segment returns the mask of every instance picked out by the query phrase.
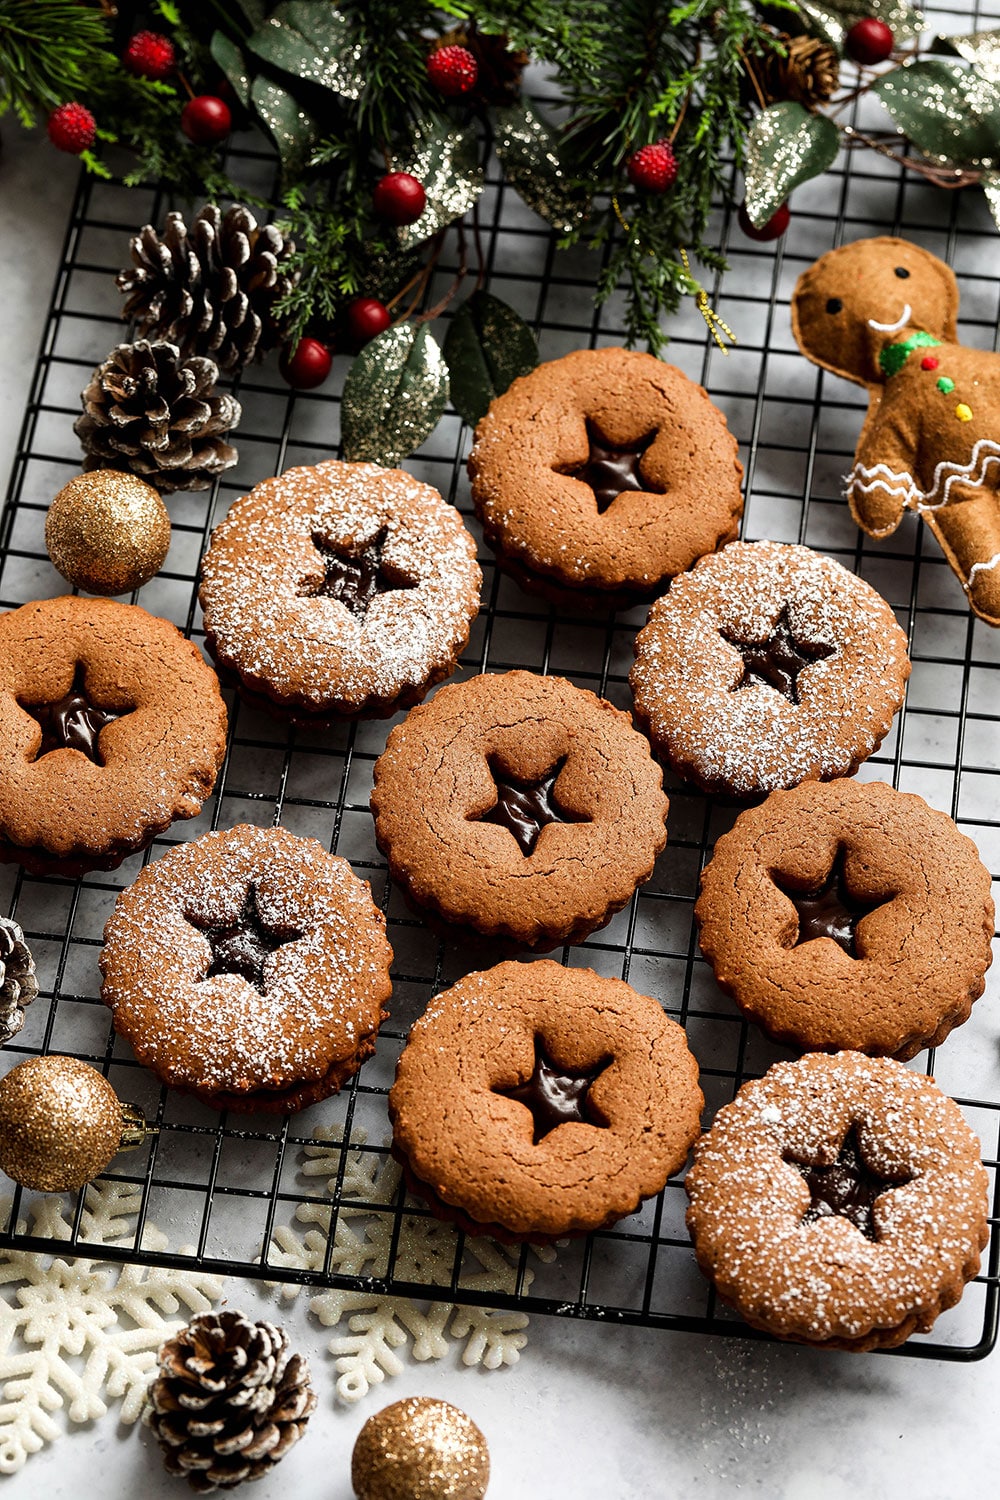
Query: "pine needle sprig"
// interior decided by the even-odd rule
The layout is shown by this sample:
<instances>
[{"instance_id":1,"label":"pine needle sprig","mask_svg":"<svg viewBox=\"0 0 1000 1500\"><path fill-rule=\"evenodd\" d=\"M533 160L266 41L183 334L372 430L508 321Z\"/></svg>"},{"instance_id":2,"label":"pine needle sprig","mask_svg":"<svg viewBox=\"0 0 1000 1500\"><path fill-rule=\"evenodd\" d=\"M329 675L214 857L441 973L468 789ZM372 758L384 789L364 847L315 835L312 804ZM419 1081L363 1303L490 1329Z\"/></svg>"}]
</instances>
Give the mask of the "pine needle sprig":
<instances>
[{"instance_id":1,"label":"pine needle sprig","mask_svg":"<svg viewBox=\"0 0 1000 1500\"><path fill-rule=\"evenodd\" d=\"M105 15L71 0L0 0L0 116L12 107L22 125L29 127L35 123L39 111L46 113L88 91L94 77L104 73L115 64L108 50L110 35Z\"/></svg>"}]
</instances>

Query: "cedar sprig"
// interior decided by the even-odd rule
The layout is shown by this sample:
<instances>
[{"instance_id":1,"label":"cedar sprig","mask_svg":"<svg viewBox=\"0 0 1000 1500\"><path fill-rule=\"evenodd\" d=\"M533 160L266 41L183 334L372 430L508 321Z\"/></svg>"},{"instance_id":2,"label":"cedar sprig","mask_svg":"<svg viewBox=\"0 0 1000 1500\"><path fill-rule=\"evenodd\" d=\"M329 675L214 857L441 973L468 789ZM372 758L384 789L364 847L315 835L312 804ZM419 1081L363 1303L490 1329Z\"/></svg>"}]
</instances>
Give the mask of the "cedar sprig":
<instances>
[{"instance_id":1,"label":"cedar sprig","mask_svg":"<svg viewBox=\"0 0 1000 1500\"><path fill-rule=\"evenodd\" d=\"M0 116L12 108L23 126L32 127L39 112L47 114L59 105L88 93L94 78L103 74L114 61L108 50L110 34L105 15L73 0L0 0Z\"/></svg>"}]
</instances>

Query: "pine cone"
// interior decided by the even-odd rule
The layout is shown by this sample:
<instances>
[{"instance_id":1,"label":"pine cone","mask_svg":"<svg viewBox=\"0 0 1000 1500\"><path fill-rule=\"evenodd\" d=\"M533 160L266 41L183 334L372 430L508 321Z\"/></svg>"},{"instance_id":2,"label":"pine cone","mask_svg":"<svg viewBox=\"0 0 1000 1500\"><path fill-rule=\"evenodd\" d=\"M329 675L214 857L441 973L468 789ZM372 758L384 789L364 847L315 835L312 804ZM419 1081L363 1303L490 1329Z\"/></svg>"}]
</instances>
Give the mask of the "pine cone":
<instances>
[{"instance_id":1,"label":"pine cone","mask_svg":"<svg viewBox=\"0 0 1000 1500\"><path fill-rule=\"evenodd\" d=\"M175 344L141 340L119 345L96 371L82 396L84 412L73 425L86 453L83 469L111 468L133 472L164 492L207 488L216 476L237 463L238 452L218 435L239 424L242 408L230 394L213 394L219 371L214 362L202 356L181 360Z\"/></svg>"},{"instance_id":2,"label":"pine cone","mask_svg":"<svg viewBox=\"0 0 1000 1500\"><path fill-rule=\"evenodd\" d=\"M11 919L0 917L0 1044L6 1043L21 1030L24 1023L24 1008L37 996L39 987L36 979L34 962L19 924Z\"/></svg>"},{"instance_id":3,"label":"pine cone","mask_svg":"<svg viewBox=\"0 0 1000 1500\"><path fill-rule=\"evenodd\" d=\"M122 317L137 320L139 334L176 342L183 354L209 355L224 372L235 373L284 339L287 324L274 313L275 304L294 283L284 266L295 247L272 225L259 226L249 208L235 204L224 213L213 203L200 210L189 231L180 212L168 213L162 237L148 224L129 242L133 266L118 273L117 286L128 297Z\"/></svg>"},{"instance_id":4,"label":"pine cone","mask_svg":"<svg viewBox=\"0 0 1000 1500\"><path fill-rule=\"evenodd\" d=\"M782 33L776 39L784 45L787 55L783 56L770 49L752 61L754 73L768 103L790 100L807 106L821 104L829 100L839 87L839 60L835 49L827 43L806 35L795 37Z\"/></svg>"},{"instance_id":5,"label":"pine cone","mask_svg":"<svg viewBox=\"0 0 1000 1500\"><path fill-rule=\"evenodd\" d=\"M301 1437L316 1403L306 1360L290 1352L284 1331L266 1322L253 1322L237 1311L200 1315L159 1350L160 1373L150 1386L144 1419L162 1446L167 1471L187 1478L193 1489L203 1494L263 1477Z\"/></svg>"}]
</instances>

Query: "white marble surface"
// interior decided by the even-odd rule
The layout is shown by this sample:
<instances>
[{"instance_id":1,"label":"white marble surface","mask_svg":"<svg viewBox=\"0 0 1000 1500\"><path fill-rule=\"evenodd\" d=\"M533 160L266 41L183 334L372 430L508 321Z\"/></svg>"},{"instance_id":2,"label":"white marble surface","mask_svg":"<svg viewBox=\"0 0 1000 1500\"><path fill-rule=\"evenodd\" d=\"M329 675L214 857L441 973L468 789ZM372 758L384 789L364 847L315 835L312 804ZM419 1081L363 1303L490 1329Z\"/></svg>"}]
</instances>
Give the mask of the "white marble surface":
<instances>
[{"instance_id":1,"label":"white marble surface","mask_svg":"<svg viewBox=\"0 0 1000 1500\"><path fill-rule=\"evenodd\" d=\"M908 1500L949 1500L995 1493L1000 1451L1000 1357L968 1366L873 1356L821 1355L807 1350L535 1318L519 1365L493 1373L464 1369L456 1359L413 1367L355 1408L336 1405L326 1331L307 1316L304 1295L285 1317L295 1342L311 1358L321 1403L306 1438L273 1476L249 1492L258 1500L293 1494L297 1500L350 1500L349 1455L359 1425L385 1402L411 1393L444 1396L468 1410L487 1434L494 1459L490 1499L655 1500L694 1495L712 1500L742 1492L782 1500L857 1500L906 1496ZM75 166L7 124L0 166L0 255L4 269L0 361L0 475L5 485L63 234ZM187 1491L161 1474L154 1446L146 1433L118 1426L113 1410L99 1423L73 1430L4 1483L4 1500L82 1500L107 1495L178 1496ZM230 1280L228 1300L251 1311L259 1305L256 1290Z\"/></svg>"}]
</instances>

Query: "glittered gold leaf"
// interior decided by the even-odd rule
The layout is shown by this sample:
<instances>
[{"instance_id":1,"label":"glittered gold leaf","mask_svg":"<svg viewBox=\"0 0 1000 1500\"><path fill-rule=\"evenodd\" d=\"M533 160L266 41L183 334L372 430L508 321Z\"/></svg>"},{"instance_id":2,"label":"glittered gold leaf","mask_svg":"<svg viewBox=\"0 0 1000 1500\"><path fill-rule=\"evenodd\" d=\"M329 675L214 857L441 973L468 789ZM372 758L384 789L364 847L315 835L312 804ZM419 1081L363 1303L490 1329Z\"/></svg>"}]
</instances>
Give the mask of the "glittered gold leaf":
<instances>
[{"instance_id":1,"label":"glittered gold leaf","mask_svg":"<svg viewBox=\"0 0 1000 1500\"><path fill-rule=\"evenodd\" d=\"M572 184L561 160L557 134L527 99L497 110L494 146L505 176L527 205L558 230L567 234L578 226L588 211L589 198L579 187Z\"/></svg>"},{"instance_id":2,"label":"glittered gold leaf","mask_svg":"<svg viewBox=\"0 0 1000 1500\"><path fill-rule=\"evenodd\" d=\"M808 23L811 31L831 43L838 51L843 52L846 33L855 22L869 16L879 19L890 27L897 45L914 40L927 26L922 14L903 0L833 0L796 0L797 7Z\"/></svg>"},{"instance_id":3,"label":"glittered gold leaf","mask_svg":"<svg viewBox=\"0 0 1000 1500\"><path fill-rule=\"evenodd\" d=\"M473 126L436 129L429 122L419 128L415 135L415 149L402 168L421 181L427 197L427 206L417 221L397 231L400 249L411 248L466 213L483 190L483 171L479 161L476 131Z\"/></svg>"},{"instance_id":4,"label":"glittered gold leaf","mask_svg":"<svg viewBox=\"0 0 1000 1500\"><path fill-rule=\"evenodd\" d=\"M534 369L538 362L537 344L531 331L516 312L502 301L483 291L476 291L459 309L448 325L443 350L448 369L452 404L467 423L474 425L484 416L492 400L507 390L514 379Z\"/></svg>"},{"instance_id":5,"label":"glittered gold leaf","mask_svg":"<svg viewBox=\"0 0 1000 1500\"><path fill-rule=\"evenodd\" d=\"M348 100L357 100L367 83L358 66L362 47L355 41L349 21L332 6L311 0L282 0L262 25L250 36L247 45L257 56L294 77L301 78L326 88Z\"/></svg>"},{"instance_id":6,"label":"glittered gold leaf","mask_svg":"<svg viewBox=\"0 0 1000 1500\"><path fill-rule=\"evenodd\" d=\"M438 423L448 400L449 382L442 351L426 326L408 322L389 328L372 341L354 361L345 382L341 412L343 455L348 461L370 461L391 468L418 448Z\"/></svg>"},{"instance_id":7,"label":"glittered gold leaf","mask_svg":"<svg viewBox=\"0 0 1000 1500\"><path fill-rule=\"evenodd\" d=\"M981 31L962 36L938 36L934 50L948 51L960 56L970 63L987 82L1000 85L1000 29Z\"/></svg>"},{"instance_id":8,"label":"glittered gold leaf","mask_svg":"<svg viewBox=\"0 0 1000 1500\"><path fill-rule=\"evenodd\" d=\"M758 228L766 224L796 186L826 170L836 157L839 147L839 134L833 122L824 116L811 113L798 103L784 101L773 105L755 116L748 133L745 150L746 209L752 224Z\"/></svg>"},{"instance_id":9,"label":"glittered gold leaf","mask_svg":"<svg viewBox=\"0 0 1000 1500\"><path fill-rule=\"evenodd\" d=\"M318 138L318 127L312 117L302 109L292 96L273 82L258 76L251 85L251 97L254 108L275 142L285 175L290 178L302 168Z\"/></svg>"},{"instance_id":10,"label":"glittered gold leaf","mask_svg":"<svg viewBox=\"0 0 1000 1500\"><path fill-rule=\"evenodd\" d=\"M872 87L900 129L922 152L940 163L991 169L1000 166L1000 87L973 69L938 59L921 59L883 75Z\"/></svg>"}]
</instances>

